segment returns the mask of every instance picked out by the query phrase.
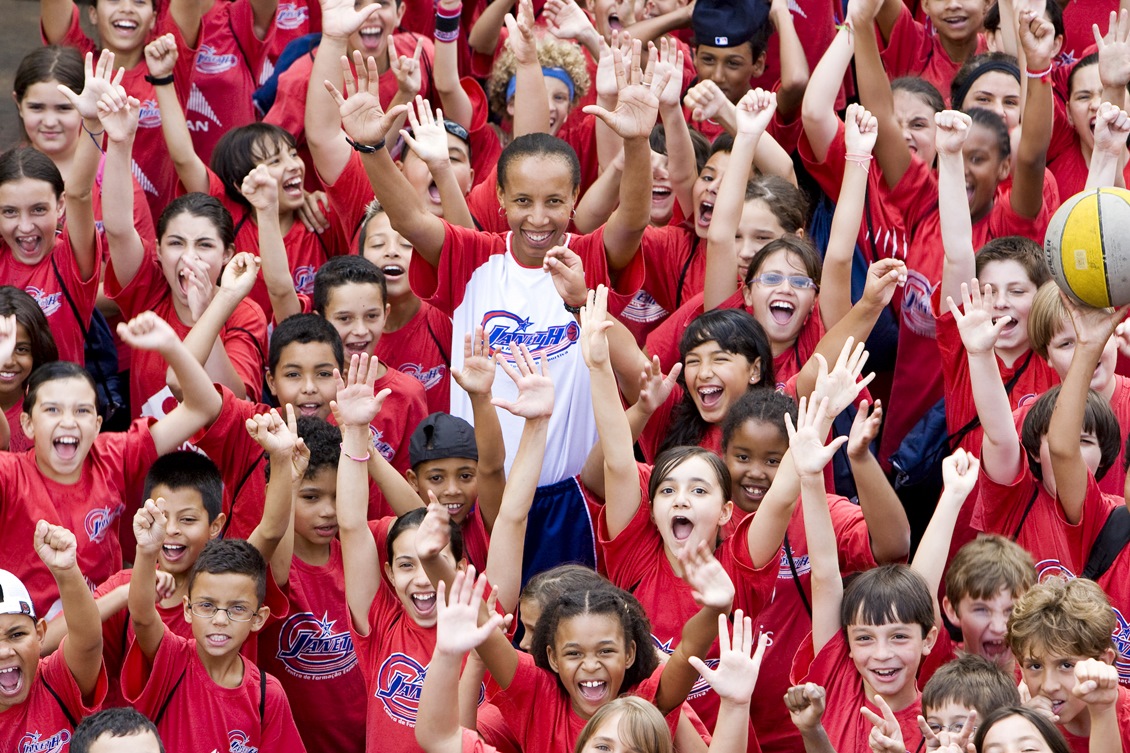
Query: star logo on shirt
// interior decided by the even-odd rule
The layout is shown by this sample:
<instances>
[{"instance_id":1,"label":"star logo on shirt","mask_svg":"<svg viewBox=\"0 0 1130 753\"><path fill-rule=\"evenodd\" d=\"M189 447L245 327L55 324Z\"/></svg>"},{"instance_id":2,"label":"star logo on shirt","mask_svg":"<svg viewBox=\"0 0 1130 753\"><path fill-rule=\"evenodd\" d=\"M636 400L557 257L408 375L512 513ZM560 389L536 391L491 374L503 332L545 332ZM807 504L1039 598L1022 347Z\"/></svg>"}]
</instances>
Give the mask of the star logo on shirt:
<instances>
[{"instance_id":1,"label":"star logo on shirt","mask_svg":"<svg viewBox=\"0 0 1130 753\"><path fill-rule=\"evenodd\" d=\"M532 320L528 317L517 322L516 329L517 332L522 332L527 330L532 324Z\"/></svg>"},{"instance_id":2,"label":"star logo on shirt","mask_svg":"<svg viewBox=\"0 0 1130 753\"><path fill-rule=\"evenodd\" d=\"M334 625L336 624L336 620L332 620L328 618L328 612L326 612L321 620L317 620L316 623L322 632L322 638L332 634Z\"/></svg>"}]
</instances>

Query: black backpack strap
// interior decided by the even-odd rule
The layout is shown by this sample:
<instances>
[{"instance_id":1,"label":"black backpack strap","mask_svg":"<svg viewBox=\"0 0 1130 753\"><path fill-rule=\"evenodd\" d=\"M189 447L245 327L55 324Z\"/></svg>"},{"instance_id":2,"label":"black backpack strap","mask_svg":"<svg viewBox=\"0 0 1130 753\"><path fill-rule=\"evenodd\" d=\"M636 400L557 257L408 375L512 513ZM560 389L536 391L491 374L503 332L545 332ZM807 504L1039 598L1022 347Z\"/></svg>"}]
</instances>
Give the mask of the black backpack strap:
<instances>
[{"instance_id":1,"label":"black backpack strap","mask_svg":"<svg viewBox=\"0 0 1130 753\"><path fill-rule=\"evenodd\" d=\"M429 322L425 318L425 324L428 332L431 338L439 350L443 361L446 367L450 368L450 358L448 353L440 339L434 331Z\"/></svg>"},{"instance_id":2,"label":"black backpack strap","mask_svg":"<svg viewBox=\"0 0 1130 753\"><path fill-rule=\"evenodd\" d=\"M1013 542L1017 541L1024 525L1034 505L1039 493L1039 482L1034 481L1034 488L1030 499L1027 504L1020 520L1011 538Z\"/></svg>"},{"instance_id":3,"label":"black backpack strap","mask_svg":"<svg viewBox=\"0 0 1130 753\"><path fill-rule=\"evenodd\" d=\"M236 504L240 493L243 487L249 479L251 475L259 466L258 460L250 466L236 485L233 491L232 498L232 504L227 518L224 523L219 535L220 540L226 538L227 532L234 517ZM259 461L267 455L264 451L259 457Z\"/></svg>"},{"instance_id":4,"label":"black backpack strap","mask_svg":"<svg viewBox=\"0 0 1130 753\"><path fill-rule=\"evenodd\" d=\"M1107 572L1117 557L1130 541L1130 512L1125 505L1118 505L1110 514L1100 531L1093 544L1081 577L1095 581Z\"/></svg>"},{"instance_id":5,"label":"black backpack strap","mask_svg":"<svg viewBox=\"0 0 1130 753\"><path fill-rule=\"evenodd\" d=\"M59 270L53 253L50 258L53 273L68 304L80 328L84 343L88 338L88 324L83 319L79 311L77 306L64 282Z\"/></svg>"},{"instance_id":6,"label":"black backpack strap","mask_svg":"<svg viewBox=\"0 0 1130 753\"><path fill-rule=\"evenodd\" d=\"M73 728L77 727L79 722L70 711L59 695L49 683L44 675L40 675L40 679L44 686L49 692L53 696L65 717Z\"/></svg>"},{"instance_id":7,"label":"black backpack strap","mask_svg":"<svg viewBox=\"0 0 1130 753\"><path fill-rule=\"evenodd\" d=\"M186 666L182 671L157 713L153 719L154 724L159 726L175 693L183 680L187 670Z\"/></svg>"},{"instance_id":8,"label":"black backpack strap","mask_svg":"<svg viewBox=\"0 0 1130 753\"><path fill-rule=\"evenodd\" d=\"M810 603L799 579L799 574L795 562L787 532L783 540L783 550L785 554L792 578L806 612L812 618L812 609Z\"/></svg>"},{"instance_id":9,"label":"black backpack strap","mask_svg":"<svg viewBox=\"0 0 1130 753\"><path fill-rule=\"evenodd\" d=\"M259 669L260 679L260 691L259 712L261 728L261 734L262 734L265 721L266 692L267 688L267 674L265 670Z\"/></svg>"},{"instance_id":10,"label":"black backpack strap","mask_svg":"<svg viewBox=\"0 0 1130 753\"><path fill-rule=\"evenodd\" d=\"M683 291L688 273L691 265L698 252L699 239L696 235L692 239L692 246L688 255L682 267L677 283L675 307L678 308L682 306Z\"/></svg>"}]
</instances>

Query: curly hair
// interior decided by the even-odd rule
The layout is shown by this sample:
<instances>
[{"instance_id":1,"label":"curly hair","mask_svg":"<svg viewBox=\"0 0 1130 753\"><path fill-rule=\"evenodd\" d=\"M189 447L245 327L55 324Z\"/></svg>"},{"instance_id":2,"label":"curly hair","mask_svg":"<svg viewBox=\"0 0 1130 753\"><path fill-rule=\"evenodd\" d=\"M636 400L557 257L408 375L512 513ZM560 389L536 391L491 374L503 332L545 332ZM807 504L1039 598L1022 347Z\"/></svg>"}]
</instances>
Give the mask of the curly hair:
<instances>
[{"instance_id":1,"label":"curly hair","mask_svg":"<svg viewBox=\"0 0 1130 753\"><path fill-rule=\"evenodd\" d=\"M537 45L539 62L542 67L554 67L564 69L574 83L574 95L570 106L575 106L578 101L585 96L590 86L590 81L583 53L577 45L549 38L540 38ZM509 46L505 46L498 54L486 87L490 109L499 116L503 116L507 109L507 89L511 78L515 75L517 68L517 61Z\"/></svg>"}]
</instances>

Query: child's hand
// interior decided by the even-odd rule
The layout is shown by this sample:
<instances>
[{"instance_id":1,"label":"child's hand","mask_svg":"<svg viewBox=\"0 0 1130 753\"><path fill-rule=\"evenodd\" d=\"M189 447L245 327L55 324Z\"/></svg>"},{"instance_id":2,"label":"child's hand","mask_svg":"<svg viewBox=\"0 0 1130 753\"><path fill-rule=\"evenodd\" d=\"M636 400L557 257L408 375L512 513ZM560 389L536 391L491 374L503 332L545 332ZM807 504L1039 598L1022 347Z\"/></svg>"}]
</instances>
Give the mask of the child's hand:
<instances>
[{"instance_id":1,"label":"child's hand","mask_svg":"<svg viewBox=\"0 0 1130 753\"><path fill-rule=\"evenodd\" d=\"M848 337L833 367L829 372L825 358L819 353L815 354L819 367L815 388L809 400L810 404L818 404L825 398L829 399L825 416L831 421L853 403L863 388L873 380L875 374L871 373L861 379L868 355L863 342L856 344L853 338Z\"/></svg>"},{"instance_id":2,"label":"child's hand","mask_svg":"<svg viewBox=\"0 0 1130 753\"><path fill-rule=\"evenodd\" d=\"M185 275L186 293L190 316L193 324L201 317L215 295L216 287L210 278L210 270L204 261L198 257L186 255L182 257L185 267Z\"/></svg>"},{"instance_id":3,"label":"child's hand","mask_svg":"<svg viewBox=\"0 0 1130 753\"><path fill-rule=\"evenodd\" d=\"M865 707L860 708L861 713L873 726L868 738L869 746L874 753L906 753L906 748L900 726L888 704L882 696L876 695L875 702L882 713L881 717Z\"/></svg>"},{"instance_id":4,"label":"child's hand","mask_svg":"<svg viewBox=\"0 0 1130 753\"><path fill-rule=\"evenodd\" d=\"M176 592L176 584L175 577L170 573L158 569L156 572L156 589L158 600L161 601L172 598Z\"/></svg>"},{"instance_id":5,"label":"child's hand","mask_svg":"<svg viewBox=\"0 0 1130 753\"><path fill-rule=\"evenodd\" d=\"M555 288L566 304L577 307L585 306L588 296L588 291L585 279L583 264L578 254L574 251L565 246L556 246L548 250L543 261L543 270L551 275Z\"/></svg>"},{"instance_id":6,"label":"child's hand","mask_svg":"<svg viewBox=\"0 0 1130 753\"><path fill-rule=\"evenodd\" d=\"M261 265L261 258L249 252L240 252L233 257L224 270L221 281L221 289L234 295L240 299L247 297L250 293L256 281Z\"/></svg>"},{"instance_id":7,"label":"child's hand","mask_svg":"<svg viewBox=\"0 0 1130 753\"><path fill-rule=\"evenodd\" d=\"M998 316L994 321L993 310L992 291L989 285L984 286L983 295L976 278L968 284L963 282L961 286L962 304L960 310L951 297L947 297L947 304L954 318L967 354L976 354L987 353L992 351L1002 330L1013 320L1009 315Z\"/></svg>"},{"instance_id":8,"label":"child's hand","mask_svg":"<svg viewBox=\"0 0 1130 753\"><path fill-rule=\"evenodd\" d=\"M407 128L400 131L410 149L433 171L449 164L450 160L448 144L448 135L443 123L442 111L438 109L433 112L428 101L417 95L414 108L409 108L408 117L411 133Z\"/></svg>"},{"instance_id":9,"label":"child's hand","mask_svg":"<svg viewBox=\"0 0 1130 753\"><path fill-rule=\"evenodd\" d=\"M482 626L478 625L482 597L487 585L486 575L476 578L474 565L468 565L465 571L457 572L452 584L450 596L446 595L446 584L441 581L437 586L437 618L435 642L435 651L449 656L462 656L483 643L493 631L502 627L506 618L490 609L490 617Z\"/></svg>"},{"instance_id":10,"label":"child's hand","mask_svg":"<svg viewBox=\"0 0 1130 753\"><path fill-rule=\"evenodd\" d=\"M678 377L682 370L682 363L675 363L668 375L664 376L661 370L661 364L658 356L653 356L645 369L641 371L638 404L650 415L666 402L677 383Z\"/></svg>"},{"instance_id":11,"label":"child's hand","mask_svg":"<svg viewBox=\"0 0 1130 753\"><path fill-rule=\"evenodd\" d=\"M873 263L869 266L862 299L871 305L880 308L886 307L892 299L896 289L905 285L907 278L906 264L898 259L884 258Z\"/></svg>"},{"instance_id":12,"label":"child's hand","mask_svg":"<svg viewBox=\"0 0 1130 753\"><path fill-rule=\"evenodd\" d=\"M857 460L864 459L870 452L870 446L875 441L882 424L883 411L880 399L876 400L868 414L868 402L864 399L859 405L850 430L847 451L850 460Z\"/></svg>"},{"instance_id":13,"label":"child's hand","mask_svg":"<svg viewBox=\"0 0 1130 753\"><path fill-rule=\"evenodd\" d=\"M250 435L270 456L291 460L291 479L296 482L303 478L309 462L310 452L302 438L298 436L295 413L292 403L285 406L286 420L281 417L277 409L271 409L268 413L256 415L246 420L245 427Z\"/></svg>"},{"instance_id":14,"label":"child's hand","mask_svg":"<svg viewBox=\"0 0 1130 753\"><path fill-rule=\"evenodd\" d=\"M1052 711L1052 700L1046 697L1041 695L1030 697L1024 701L1024 693L1021 693L1022 705L1040 714L1053 723L1058 723L1060 717Z\"/></svg>"},{"instance_id":15,"label":"child's hand","mask_svg":"<svg viewBox=\"0 0 1130 753\"><path fill-rule=\"evenodd\" d=\"M543 10L543 17L546 21L550 32L559 39L572 40L579 40L590 35L595 35L595 29L587 16L574 0L547 0Z\"/></svg>"},{"instance_id":16,"label":"child's hand","mask_svg":"<svg viewBox=\"0 0 1130 753\"><path fill-rule=\"evenodd\" d=\"M848 155L871 155L877 140L878 129L877 118L861 105L854 103L848 106L845 116L845 150Z\"/></svg>"},{"instance_id":17,"label":"child's hand","mask_svg":"<svg viewBox=\"0 0 1130 753\"><path fill-rule=\"evenodd\" d=\"M385 389L375 394L375 383L379 369L379 361L377 357L354 354L351 358L346 378L342 378L341 373L335 369L334 376L337 383L337 399L331 402L331 409L338 425L344 429L347 426L361 426L368 427L377 416L384 401L391 393L391 389Z\"/></svg>"},{"instance_id":18,"label":"child's hand","mask_svg":"<svg viewBox=\"0 0 1130 753\"><path fill-rule=\"evenodd\" d=\"M347 58L341 57L345 95L332 83L324 80L324 85L338 106L343 130L355 142L367 145L374 145L384 140L396 119L409 108L405 105L399 105L385 112L379 101L379 74L374 58L363 60L360 51L354 51L354 61L357 73L355 77ZM370 9L377 9L377 5L371 5Z\"/></svg>"},{"instance_id":19,"label":"child's hand","mask_svg":"<svg viewBox=\"0 0 1130 753\"><path fill-rule=\"evenodd\" d=\"M612 30L611 46L602 37L598 39L599 53L595 78L595 86L598 97L610 100L615 100L619 92L616 82L616 72L612 52L612 47L620 47L620 30ZM624 36L630 40L630 36L625 32Z\"/></svg>"},{"instance_id":20,"label":"child's hand","mask_svg":"<svg viewBox=\"0 0 1130 753\"><path fill-rule=\"evenodd\" d=\"M137 545L137 550L155 557L160 551L166 536L167 518L154 500L148 499L134 516L133 529Z\"/></svg>"},{"instance_id":21,"label":"child's hand","mask_svg":"<svg viewBox=\"0 0 1130 753\"><path fill-rule=\"evenodd\" d=\"M93 64L93 52L86 53L84 62L85 77L83 91L79 95L61 83L57 88L70 102L83 119L91 121L100 119L98 105L103 95L119 87L125 71L124 67L114 71L115 54L104 49L99 56L97 65Z\"/></svg>"},{"instance_id":22,"label":"child's hand","mask_svg":"<svg viewBox=\"0 0 1130 753\"><path fill-rule=\"evenodd\" d=\"M375 3L359 9L356 8L354 0L320 0L321 10L321 23L322 35L340 38L347 38L359 30L375 17L381 6Z\"/></svg>"},{"instance_id":23,"label":"child's hand","mask_svg":"<svg viewBox=\"0 0 1130 753\"><path fill-rule=\"evenodd\" d=\"M1076 684L1071 692L1093 711L1108 709L1119 700L1119 678L1117 670L1114 666L1096 659L1086 659L1076 664L1074 670Z\"/></svg>"},{"instance_id":24,"label":"child's hand","mask_svg":"<svg viewBox=\"0 0 1130 753\"><path fill-rule=\"evenodd\" d=\"M116 143L122 143L133 137L137 130L140 114L140 102L136 98L127 95L124 88L117 84L111 91L104 92L97 104L97 117L110 140Z\"/></svg>"},{"instance_id":25,"label":"child's hand","mask_svg":"<svg viewBox=\"0 0 1130 753\"><path fill-rule=\"evenodd\" d=\"M464 356L462 369L452 369L452 376L458 385L469 394L490 396L496 372L496 368L491 349L486 343L484 330L481 325L476 325L474 335L467 333L464 339Z\"/></svg>"},{"instance_id":26,"label":"child's hand","mask_svg":"<svg viewBox=\"0 0 1130 753\"><path fill-rule=\"evenodd\" d=\"M661 108L679 108L682 89L684 62L684 55L681 48L669 40L667 36L663 36L660 41L659 50L659 58L652 75L658 76L670 72L670 77L666 85L659 94L659 103ZM650 45L649 49L654 55L654 45Z\"/></svg>"},{"instance_id":27,"label":"child's hand","mask_svg":"<svg viewBox=\"0 0 1130 753\"><path fill-rule=\"evenodd\" d=\"M0 365L10 363L12 359L16 347L17 333L17 322L14 314L9 316L0 316Z\"/></svg>"},{"instance_id":28,"label":"child's hand","mask_svg":"<svg viewBox=\"0 0 1130 753\"><path fill-rule=\"evenodd\" d=\"M710 550L705 542L700 542L697 547L683 546L677 555L683 571L682 579L692 588L692 594L699 607L713 609L727 615L731 611L735 590L733 583L726 571Z\"/></svg>"},{"instance_id":29,"label":"child's hand","mask_svg":"<svg viewBox=\"0 0 1130 753\"><path fill-rule=\"evenodd\" d=\"M607 317L607 288L602 284L594 291L589 291L587 304L580 311L582 353L586 364L591 369L601 369L609 363L609 351L606 331L615 325Z\"/></svg>"},{"instance_id":30,"label":"child's hand","mask_svg":"<svg viewBox=\"0 0 1130 753\"><path fill-rule=\"evenodd\" d=\"M396 78L399 92L409 99L418 95L422 87L422 73L420 63L422 48L422 38L419 38L412 56L400 56L397 52L392 39L390 38L387 48L390 69Z\"/></svg>"},{"instance_id":31,"label":"child's hand","mask_svg":"<svg viewBox=\"0 0 1130 753\"><path fill-rule=\"evenodd\" d=\"M836 437L826 447L823 443L824 425L829 400L825 398L818 402L802 397L799 406L797 424L794 426L790 415L786 414L785 419L790 445L790 450L796 470L800 476L822 476L824 467L830 462L836 451L847 441L847 437Z\"/></svg>"},{"instance_id":32,"label":"child's hand","mask_svg":"<svg viewBox=\"0 0 1130 753\"><path fill-rule=\"evenodd\" d=\"M738 133L759 136L764 133L771 121L776 111L777 101L776 93L758 88L748 91L736 105L736 124Z\"/></svg>"},{"instance_id":33,"label":"child's hand","mask_svg":"<svg viewBox=\"0 0 1130 753\"><path fill-rule=\"evenodd\" d=\"M689 89L684 98L683 103L691 112L692 119L698 121L715 120L720 111L729 106L729 101L716 83L711 80L704 80Z\"/></svg>"},{"instance_id":34,"label":"child's hand","mask_svg":"<svg viewBox=\"0 0 1130 753\"><path fill-rule=\"evenodd\" d=\"M791 720L800 732L812 731L820 727L822 718L825 708L826 696L824 688L814 683L790 687L784 697L784 702L790 714Z\"/></svg>"},{"instance_id":35,"label":"child's hand","mask_svg":"<svg viewBox=\"0 0 1130 753\"><path fill-rule=\"evenodd\" d=\"M1100 78L1104 87L1116 88L1125 87L1130 81L1130 22L1126 8L1118 12L1111 11L1108 30L1105 36L1101 35L1097 24L1093 25L1093 31L1099 57L1098 61Z\"/></svg>"},{"instance_id":36,"label":"child's hand","mask_svg":"<svg viewBox=\"0 0 1130 753\"><path fill-rule=\"evenodd\" d=\"M51 524L41 519L37 523L34 535L34 547L40 559L49 569L53 574L69 570L77 566L77 540L73 533L63 526Z\"/></svg>"},{"instance_id":37,"label":"child's hand","mask_svg":"<svg viewBox=\"0 0 1130 753\"><path fill-rule=\"evenodd\" d=\"M749 704L753 692L768 642L768 633L761 633L756 640L756 650L754 650L755 634L751 618L743 614L742 610L736 610L734 614L733 639L731 644L729 624L726 614L719 615L719 658L717 668L713 670L697 657L690 657L689 662L711 686L721 699L736 704Z\"/></svg>"},{"instance_id":38,"label":"child's hand","mask_svg":"<svg viewBox=\"0 0 1130 753\"><path fill-rule=\"evenodd\" d=\"M554 397L553 383L546 370L546 363L543 358L539 364L531 355L524 344L518 344L518 352L514 353L514 345L511 343L511 354L517 367L511 366L507 358L500 352L495 354L496 362L518 387L518 395L513 402L497 398L491 400L492 405L505 410L516 416L531 420L549 418L553 411Z\"/></svg>"},{"instance_id":39,"label":"child's hand","mask_svg":"<svg viewBox=\"0 0 1130 753\"><path fill-rule=\"evenodd\" d=\"M1123 306L1116 309L1099 309L1078 303L1061 290L1059 294L1064 306L1068 310L1076 335L1076 348L1102 350L1119 325L1125 317L1130 306Z\"/></svg>"},{"instance_id":40,"label":"child's hand","mask_svg":"<svg viewBox=\"0 0 1130 753\"><path fill-rule=\"evenodd\" d=\"M949 753L966 753L977 726L977 713L974 708L969 713L959 732L954 732L943 729L936 732L931 728L923 716L917 716L917 724L925 740L927 750Z\"/></svg>"},{"instance_id":41,"label":"child's hand","mask_svg":"<svg viewBox=\"0 0 1130 753\"><path fill-rule=\"evenodd\" d=\"M533 7L531 0L519 0L517 16L509 13L504 16L504 23L508 31L506 44L514 55L516 61L519 66L534 66L539 65L537 53L537 43L534 33L535 24Z\"/></svg>"},{"instance_id":42,"label":"child's hand","mask_svg":"<svg viewBox=\"0 0 1130 753\"><path fill-rule=\"evenodd\" d=\"M936 131L935 136L935 145L939 154L952 155L961 155L972 121L970 115L954 110L946 110L935 114Z\"/></svg>"},{"instance_id":43,"label":"child's hand","mask_svg":"<svg viewBox=\"0 0 1130 753\"><path fill-rule=\"evenodd\" d=\"M959 447L954 453L944 459L942 466L944 489L952 494L954 498L960 502L964 502L976 485L979 472L979 459Z\"/></svg>"},{"instance_id":44,"label":"child's hand","mask_svg":"<svg viewBox=\"0 0 1130 753\"><path fill-rule=\"evenodd\" d=\"M303 190L303 203L297 210L297 216L310 232L323 233L332 226L326 214L329 203L328 197L325 191L308 192Z\"/></svg>"},{"instance_id":45,"label":"child's hand","mask_svg":"<svg viewBox=\"0 0 1130 753\"><path fill-rule=\"evenodd\" d=\"M629 75L625 75L622 66L623 57L620 50L613 48L613 58L619 91L617 105L613 113L597 105L585 106L583 111L599 118L614 132L624 139L646 139L655 125L659 104L658 97L671 78L671 70L655 75L656 56L651 56L646 69L641 71L640 64L641 46L639 40L634 40Z\"/></svg>"},{"instance_id":46,"label":"child's hand","mask_svg":"<svg viewBox=\"0 0 1130 753\"><path fill-rule=\"evenodd\" d=\"M173 342L180 343L180 339L170 325L153 312L148 311L140 314L127 322L118 323L117 331L121 340L134 349L150 351L159 351Z\"/></svg>"},{"instance_id":47,"label":"child's hand","mask_svg":"<svg viewBox=\"0 0 1130 753\"><path fill-rule=\"evenodd\" d=\"M170 33L158 37L144 47L144 56L149 75L155 78L164 78L173 74L178 57L178 51L174 35Z\"/></svg>"},{"instance_id":48,"label":"child's hand","mask_svg":"<svg viewBox=\"0 0 1130 753\"><path fill-rule=\"evenodd\" d=\"M1056 35L1053 25L1043 17L1042 13L1038 14L1029 8L1019 12L1019 33L1021 45L1025 53L1028 70L1041 72L1050 69L1056 52Z\"/></svg>"},{"instance_id":49,"label":"child's hand","mask_svg":"<svg viewBox=\"0 0 1130 753\"><path fill-rule=\"evenodd\" d=\"M1100 105L1096 118L1094 128L1094 150L1118 156L1126 148L1127 139L1130 134L1130 116L1123 110L1108 102L1104 102Z\"/></svg>"},{"instance_id":50,"label":"child's hand","mask_svg":"<svg viewBox=\"0 0 1130 753\"><path fill-rule=\"evenodd\" d=\"M422 560L435 560L450 543L450 531L451 517L445 505L439 503L433 492L428 491L429 502L426 514L418 529L415 542L417 556Z\"/></svg>"},{"instance_id":51,"label":"child's hand","mask_svg":"<svg viewBox=\"0 0 1130 753\"><path fill-rule=\"evenodd\" d=\"M251 170L242 182L240 190L245 199L258 211L268 213L278 213L278 184L275 178L271 176L266 165L261 164Z\"/></svg>"}]
</instances>

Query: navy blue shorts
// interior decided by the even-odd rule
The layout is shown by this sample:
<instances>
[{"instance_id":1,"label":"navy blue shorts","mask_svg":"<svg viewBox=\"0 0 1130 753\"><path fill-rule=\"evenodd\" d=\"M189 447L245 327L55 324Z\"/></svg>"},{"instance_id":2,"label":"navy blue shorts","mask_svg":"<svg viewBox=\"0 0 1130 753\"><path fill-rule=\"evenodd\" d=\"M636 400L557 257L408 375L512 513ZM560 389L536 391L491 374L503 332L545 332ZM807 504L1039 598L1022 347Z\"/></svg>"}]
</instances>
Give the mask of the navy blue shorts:
<instances>
[{"instance_id":1,"label":"navy blue shorts","mask_svg":"<svg viewBox=\"0 0 1130 753\"><path fill-rule=\"evenodd\" d=\"M522 588L534 575L562 564L574 563L596 568L596 541L594 524L577 478L569 478L554 484L537 488L527 521L522 574Z\"/></svg>"}]
</instances>

